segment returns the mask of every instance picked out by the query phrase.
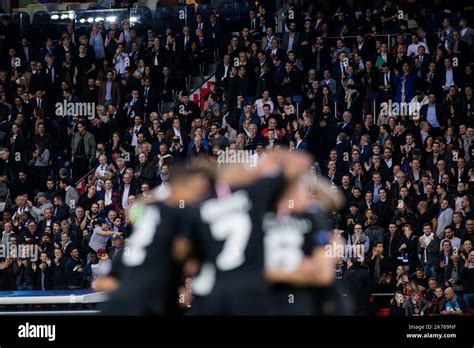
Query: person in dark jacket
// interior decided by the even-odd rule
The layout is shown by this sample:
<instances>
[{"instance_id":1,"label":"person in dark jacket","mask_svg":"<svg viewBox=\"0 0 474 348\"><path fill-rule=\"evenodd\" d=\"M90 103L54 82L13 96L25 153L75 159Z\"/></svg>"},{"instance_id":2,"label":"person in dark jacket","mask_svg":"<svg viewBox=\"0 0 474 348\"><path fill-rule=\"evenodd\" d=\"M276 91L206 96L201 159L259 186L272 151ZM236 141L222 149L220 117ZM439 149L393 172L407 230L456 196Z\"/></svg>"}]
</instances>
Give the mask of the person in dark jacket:
<instances>
[{"instance_id":1,"label":"person in dark jacket","mask_svg":"<svg viewBox=\"0 0 474 348\"><path fill-rule=\"evenodd\" d=\"M52 274L53 280L53 290L65 290L67 287L65 273L66 259L64 259L62 249L58 248L55 248L54 253L54 258L51 263Z\"/></svg>"},{"instance_id":2,"label":"person in dark jacket","mask_svg":"<svg viewBox=\"0 0 474 348\"><path fill-rule=\"evenodd\" d=\"M468 258L465 263L465 265L461 273L461 279L463 284L464 290L463 298L470 307L474 309L474 251L471 251L468 256Z\"/></svg>"},{"instance_id":3,"label":"person in dark jacket","mask_svg":"<svg viewBox=\"0 0 474 348\"><path fill-rule=\"evenodd\" d=\"M37 268L36 263L31 263L29 259L25 258L18 258L14 273L16 278L16 284L18 290L33 290L35 286L36 280L36 272Z\"/></svg>"},{"instance_id":4,"label":"person in dark jacket","mask_svg":"<svg viewBox=\"0 0 474 348\"><path fill-rule=\"evenodd\" d=\"M69 206L65 203L64 202L63 197L60 195L56 195L54 198L53 203L54 207L53 214L53 220L56 221L61 221L67 219L69 216L69 210L70 210Z\"/></svg>"},{"instance_id":5,"label":"person in dark jacket","mask_svg":"<svg viewBox=\"0 0 474 348\"><path fill-rule=\"evenodd\" d=\"M35 288L38 290L51 290L53 287L53 271L51 265L51 261L48 256L44 251L40 253L39 261L37 267Z\"/></svg>"},{"instance_id":6,"label":"person in dark jacket","mask_svg":"<svg viewBox=\"0 0 474 348\"><path fill-rule=\"evenodd\" d=\"M427 315L440 315L441 308L441 304L444 299L444 295L443 290L441 287L437 287L434 292L434 298L430 301L428 303L427 311Z\"/></svg>"},{"instance_id":7,"label":"person in dark jacket","mask_svg":"<svg viewBox=\"0 0 474 348\"><path fill-rule=\"evenodd\" d=\"M3 262L0 262L0 291L16 290L16 279L14 271L13 263L13 259L11 256L7 256Z\"/></svg>"},{"instance_id":8,"label":"person in dark jacket","mask_svg":"<svg viewBox=\"0 0 474 348\"><path fill-rule=\"evenodd\" d=\"M66 281L68 289L81 289L83 285L84 273L85 268L83 263L79 256L79 251L77 247L73 247L70 252L70 257L66 263L65 270Z\"/></svg>"},{"instance_id":9,"label":"person in dark jacket","mask_svg":"<svg viewBox=\"0 0 474 348\"><path fill-rule=\"evenodd\" d=\"M408 316L422 316L426 315L426 311L428 307L428 304L426 300L421 297L419 292L413 292L410 297L405 308L405 315Z\"/></svg>"},{"instance_id":10,"label":"person in dark jacket","mask_svg":"<svg viewBox=\"0 0 474 348\"><path fill-rule=\"evenodd\" d=\"M345 286L354 303L354 315L369 315L369 299L371 284L371 282L368 270L362 266L361 262L354 258L348 259L348 269L342 278L345 283Z\"/></svg>"},{"instance_id":11,"label":"person in dark jacket","mask_svg":"<svg viewBox=\"0 0 474 348\"><path fill-rule=\"evenodd\" d=\"M390 310L390 316L405 316L405 311L406 301L404 295L400 292L402 291L396 291L391 301L389 302L391 303Z\"/></svg>"},{"instance_id":12,"label":"person in dark jacket","mask_svg":"<svg viewBox=\"0 0 474 348\"><path fill-rule=\"evenodd\" d=\"M399 252L400 254L399 259L404 265L409 267L409 273L415 272L416 268L419 264L419 260L417 252L418 244L418 239L413 233L413 229L411 225L406 224L403 228L404 234L400 239Z\"/></svg>"}]
</instances>

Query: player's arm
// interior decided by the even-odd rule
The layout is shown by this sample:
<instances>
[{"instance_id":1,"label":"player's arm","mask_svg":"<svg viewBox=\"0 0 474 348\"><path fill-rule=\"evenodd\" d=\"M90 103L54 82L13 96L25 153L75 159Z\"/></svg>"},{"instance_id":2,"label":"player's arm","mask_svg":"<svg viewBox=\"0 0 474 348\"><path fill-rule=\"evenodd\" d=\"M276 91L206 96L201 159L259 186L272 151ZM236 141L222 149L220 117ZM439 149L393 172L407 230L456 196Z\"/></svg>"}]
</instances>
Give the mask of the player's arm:
<instances>
[{"instance_id":1,"label":"player's arm","mask_svg":"<svg viewBox=\"0 0 474 348\"><path fill-rule=\"evenodd\" d=\"M283 150L273 150L267 157L261 160L255 168L247 165L228 165L221 168L218 175L218 181L222 182L234 187L241 187L249 185L259 179L277 174L281 172L287 181L291 181L304 172L311 166L311 158L309 155L302 153L291 152Z\"/></svg>"},{"instance_id":2,"label":"player's arm","mask_svg":"<svg viewBox=\"0 0 474 348\"><path fill-rule=\"evenodd\" d=\"M282 270L265 270L265 276L267 280L273 283L280 283L303 287L312 286L324 287L329 285L333 282L335 275L335 260L331 257L326 256L326 251L324 247L318 246L313 249L312 255L304 258L297 269L290 272Z\"/></svg>"},{"instance_id":3,"label":"player's arm","mask_svg":"<svg viewBox=\"0 0 474 348\"><path fill-rule=\"evenodd\" d=\"M305 179L308 183L309 188L312 193L314 198L320 207L324 208L327 211L336 211L342 209L345 203L345 199L343 195L340 190L336 187L332 187L327 179L318 176L317 180L312 180L308 177L305 177Z\"/></svg>"},{"instance_id":4,"label":"player's arm","mask_svg":"<svg viewBox=\"0 0 474 348\"><path fill-rule=\"evenodd\" d=\"M116 234L122 234L122 232L114 231L105 231L102 230L97 232L99 235L107 236L110 236Z\"/></svg>"}]
</instances>

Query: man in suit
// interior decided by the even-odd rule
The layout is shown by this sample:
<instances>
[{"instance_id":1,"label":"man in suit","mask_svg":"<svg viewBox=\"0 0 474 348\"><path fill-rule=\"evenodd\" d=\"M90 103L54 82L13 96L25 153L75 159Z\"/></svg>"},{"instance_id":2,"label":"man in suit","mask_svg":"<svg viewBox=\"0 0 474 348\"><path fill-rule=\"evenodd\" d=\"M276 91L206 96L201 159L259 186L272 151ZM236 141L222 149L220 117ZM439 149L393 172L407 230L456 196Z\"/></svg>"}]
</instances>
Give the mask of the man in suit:
<instances>
[{"instance_id":1,"label":"man in suit","mask_svg":"<svg viewBox=\"0 0 474 348\"><path fill-rule=\"evenodd\" d=\"M182 52L186 52L190 51L191 45L191 44L194 40L194 38L191 34L191 29L188 27L183 27L182 34L178 42L178 49Z\"/></svg>"},{"instance_id":2,"label":"man in suit","mask_svg":"<svg viewBox=\"0 0 474 348\"><path fill-rule=\"evenodd\" d=\"M47 38L45 42L45 46L40 49L39 57L39 61L43 63L45 63L45 58L46 54L49 54L54 55L54 43L52 39L51 38Z\"/></svg>"},{"instance_id":3,"label":"man in suit","mask_svg":"<svg viewBox=\"0 0 474 348\"><path fill-rule=\"evenodd\" d=\"M189 141L189 137L186 132L182 129L180 119L177 117L173 119L172 124L172 128L166 131L165 136L165 140L168 144L172 144L173 139L178 138L180 145L185 149L189 148L188 147Z\"/></svg>"},{"instance_id":4,"label":"man in suit","mask_svg":"<svg viewBox=\"0 0 474 348\"><path fill-rule=\"evenodd\" d=\"M21 43L21 47L19 50L18 54L21 59L25 64L29 64L31 61L35 61L38 57L38 53L30 44L30 43L27 38L22 38Z\"/></svg>"},{"instance_id":5,"label":"man in suit","mask_svg":"<svg viewBox=\"0 0 474 348\"><path fill-rule=\"evenodd\" d=\"M38 108L43 110L44 114L45 115L49 115L48 114L51 110L51 106L49 102L45 97L45 92L42 88L36 90L33 98L30 99L30 104L31 104L33 108Z\"/></svg>"},{"instance_id":6,"label":"man in suit","mask_svg":"<svg viewBox=\"0 0 474 348\"><path fill-rule=\"evenodd\" d=\"M299 54L299 49L298 45L300 33L296 31L296 22L292 21L289 25L289 31L284 34L283 37L282 43L283 45L283 49L286 55L289 51L294 51Z\"/></svg>"},{"instance_id":7,"label":"man in suit","mask_svg":"<svg viewBox=\"0 0 474 348\"><path fill-rule=\"evenodd\" d=\"M469 174L468 176L469 169L466 168L466 161L464 157L459 157L456 163L456 167L451 169L452 175L455 181L455 182L459 183L460 182L465 183L469 181Z\"/></svg>"},{"instance_id":8,"label":"man in suit","mask_svg":"<svg viewBox=\"0 0 474 348\"><path fill-rule=\"evenodd\" d=\"M110 105L108 104L120 105L121 99L121 92L119 83L113 79L113 74L112 70L108 70L106 75L106 79L101 85L99 92L99 104Z\"/></svg>"},{"instance_id":9,"label":"man in suit","mask_svg":"<svg viewBox=\"0 0 474 348\"><path fill-rule=\"evenodd\" d=\"M463 66L468 62L470 61L470 48L468 44L468 43L463 40L461 40L460 31L458 30L454 30L453 33L453 42L451 48L452 53L453 57L457 57L459 61L459 63L458 61L459 66Z\"/></svg>"},{"instance_id":10,"label":"man in suit","mask_svg":"<svg viewBox=\"0 0 474 348\"><path fill-rule=\"evenodd\" d=\"M337 132L340 133L344 133L349 137L353 135L354 131L354 124L352 120L352 116L350 112L346 110L343 114L343 121L338 124Z\"/></svg>"},{"instance_id":11,"label":"man in suit","mask_svg":"<svg viewBox=\"0 0 474 348\"><path fill-rule=\"evenodd\" d=\"M226 88L228 84L231 71L232 67L231 63L231 59L229 55L225 54L223 58L223 59L222 63L218 64L216 70L216 84L221 88Z\"/></svg>"},{"instance_id":12,"label":"man in suit","mask_svg":"<svg viewBox=\"0 0 474 348\"><path fill-rule=\"evenodd\" d=\"M412 71L416 73L418 79L420 79L424 76L425 76L428 71L428 70L431 60L428 54L425 53L425 46L420 45L417 50L417 54L412 57L411 60Z\"/></svg>"},{"instance_id":13,"label":"man in suit","mask_svg":"<svg viewBox=\"0 0 474 348\"><path fill-rule=\"evenodd\" d=\"M441 109L436 101L436 96L434 93L430 93L428 99L428 104L423 105L420 110L420 120L427 121L430 127L430 133L435 137L440 134L442 118Z\"/></svg>"},{"instance_id":14,"label":"man in suit","mask_svg":"<svg viewBox=\"0 0 474 348\"><path fill-rule=\"evenodd\" d=\"M149 77L145 77L143 80L143 84L140 90L139 94L141 95L144 102L144 105L146 113L148 114L152 111L156 111L157 107L158 98L158 94L154 87L151 86L151 81Z\"/></svg>"},{"instance_id":15,"label":"man in suit","mask_svg":"<svg viewBox=\"0 0 474 348\"><path fill-rule=\"evenodd\" d=\"M307 151L308 151L308 145L305 139L304 140L304 135L301 130L299 130L295 132L295 141L296 139L295 148L296 150Z\"/></svg>"},{"instance_id":16,"label":"man in suit","mask_svg":"<svg viewBox=\"0 0 474 348\"><path fill-rule=\"evenodd\" d=\"M47 87L48 89L48 84L49 78L43 68L43 63L41 62L37 62L36 65L35 69L36 70L32 71L32 74L30 82L29 87L30 92L35 92L40 89L44 91Z\"/></svg>"},{"instance_id":17,"label":"man in suit","mask_svg":"<svg viewBox=\"0 0 474 348\"><path fill-rule=\"evenodd\" d=\"M461 36L461 40L465 41L469 46L471 48L474 42L474 29L470 27L467 19L465 18L461 18L459 22L459 28Z\"/></svg>"},{"instance_id":18,"label":"man in suit","mask_svg":"<svg viewBox=\"0 0 474 348\"><path fill-rule=\"evenodd\" d=\"M224 47L226 39L226 32L223 26L215 14L212 14L209 19L209 24L207 33L210 41L212 45L212 49L215 51L217 50L218 53L223 52ZM220 56L220 54L217 55Z\"/></svg>"},{"instance_id":19,"label":"man in suit","mask_svg":"<svg viewBox=\"0 0 474 348\"><path fill-rule=\"evenodd\" d=\"M457 68L452 66L452 60L449 58L445 58L444 61L444 69L441 71L440 80L441 85L444 92L447 92L452 85L459 86L461 81L461 77Z\"/></svg>"},{"instance_id":20,"label":"man in suit","mask_svg":"<svg viewBox=\"0 0 474 348\"><path fill-rule=\"evenodd\" d=\"M301 33L299 37L298 48L301 53L302 49L312 45L312 43L314 43L316 38L316 34L312 27L312 20L307 18L304 22L304 29Z\"/></svg>"},{"instance_id":21,"label":"man in suit","mask_svg":"<svg viewBox=\"0 0 474 348\"><path fill-rule=\"evenodd\" d=\"M33 110L30 103L26 104L19 95L14 100L14 105L12 105L11 114L12 112L12 119L15 120L18 114L22 114L24 115L26 120L29 120L32 116Z\"/></svg>"},{"instance_id":22,"label":"man in suit","mask_svg":"<svg viewBox=\"0 0 474 348\"><path fill-rule=\"evenodd\" d=\"M361 34L359 32L356 37L356 43L354 46L359 52L361 56L364 61L368 60L373 51L373 47L371 47L371 42L367 39Z\"/></svg>"},{"instance_id":23,"label":"man in suit","mask_svg":"<svg viewBox=\"0 0 474 348\"><path fill-rule=\"evenodd\" d=\"M135 115L142 116L143 116L145 106L144 105L144 101L140 96L138 89L133 89L130 96L128 97L126 102L124 105L124 110L126 114L129 119L133 119Z\"/></svg>"},{"instance_id":24,"label":"man in suit","mask_svg":"<svg viewBox=\"0 0 474 348\"><path fill-rule=\"evenodd\" d=\"M164 102L168 102L172 101L174 97L174 93L177 87L177 83L175 78L171 75L171 71L168 66L164 66L162 70L162 74L158 82L158 94L160 99Z\"/></svg>"},{"instance_id":25,"label":"man in suit","mask_svg":"<svg viewBox=\"0 0 474 348\"><path fill-rule=\"evenodd\" d=\"M132 123L133 123L128 130L124 137L124 141L129 145L133 147L139 146L138 145L138 134L142 133L145 137L145 141L150 141L151 136L146 126L144 124L143 126L142 118L143 117L138 114L132 118Z\"/></svg>"},{"instance_id":26,"label":"man in suit","mask_svg":"<svg viewBox=\"0 0 474 348\"><path fill-rule=\"evenodd\" d=\"M378 80L379 92L381 97L381 101L386 101L393 98L394 94L394 89L395 73L391 72L388 64L385 63L381 65L381 69Z\"/></svg>"},{"instance_id":27,"label":"man in suit","mask_svg":"<svg viewBox=\"0 0 474 348\"><path fill-rule=\"evenodd\" d=\"M439 94L441 90L441 84L440 80L441 78L441 74L437 69L436 63L432 62L431 62L428 67L428 71L426 73L423 77L422 81L422 85L425 89L424 88L425 93L432 93Z\"/></svg>"},{"instance_id":28,"label":"man in suit","mask_svg":"<svg viewBox=\"0 0 474 348\"><path fill-rule=\"evenodd\" d=\"M281 60L284 60L286 53L283 49L280 48L280 42L278 38L274 37L271 41L271 45L269 49L267 49L266 54L271 58L277 57Z\"/></svg>"},{"instance_id":29,"label":"man in suit","mask_svg":"<svg viewBox=\"0 0 474 348\"><path fill-rule=\"evenodd\" d=\"M302 61L305 69L315 68L317 72L321 72L325 69L331 69L331 64L332 64L330 51L329 46L327 46L322 36L316 36L316 42L309 45L302 50Z\"/></svg>"},{"instance_id":30,"label":"man in suit","mask_svg":"<svg viewBox=\"0 0 474 348\"><path fill-rule=\"evenodd\" d=\"M140 84L140 80L134 77L132 73L133 73L133 71L131 67L126 67L123 74L120 79L121 95L127 97L128 95L129 97L133 89L138 89Z\"/></svg>"},{"instance_id":31,"label":"man in suit","mask_svg":"<svg viewBox=\"0 0 474 348\"><path fill-rule=\"evenodd\" d=\"M249 28L249 32L255 39L259 39L261 34L262 29L261 24L259 19L257 18L256 13L253 9L249 12L249 16L248 23L245 25Z\"/></svg>"},{"instance_id":32,"label":"man in suit","mask_svg":"<svg viewBox=\"0 0 474 348\"><path fill-rule=\"evenodd\" d=\"M134 196L139 192L139 188L137 183L132 181L132 176L130 173L126 172L125 173L123 177L123 181L120 187L119 191L121 199L121 205L123 209L129 208L128 207L128 200L130 196Z\"/></svg>"},{"instance_id":33,"label":"man in suit","mask_svg":"<svg viewBox=\"0 0 474 348\"><path fill-rule=\"evenodd\" d=\"M348 57L347 56L345 52L340 52L336 60L333 65L333 73L332 75L336 81L339 86L340 84L342 79L346 77L347 77L348 74L347 69L349 65Z\"/></svg>"}]
</instances>

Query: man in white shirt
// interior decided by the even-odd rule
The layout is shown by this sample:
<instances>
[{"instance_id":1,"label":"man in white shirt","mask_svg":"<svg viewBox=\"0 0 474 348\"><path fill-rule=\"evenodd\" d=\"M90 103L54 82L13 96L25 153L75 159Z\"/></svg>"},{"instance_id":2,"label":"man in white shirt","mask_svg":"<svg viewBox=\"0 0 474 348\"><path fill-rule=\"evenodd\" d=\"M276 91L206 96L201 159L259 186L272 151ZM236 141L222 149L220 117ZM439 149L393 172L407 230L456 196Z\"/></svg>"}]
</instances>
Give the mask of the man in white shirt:
<instances>
[{"instance_id":1,"label":"man in white shirt","mask_svg":"<svg viewBox=\"0 0 474 348\"><path fill-rule=\"evenodd\" d=\"M427 45L423 42L420 42L418 36L415 34L414 33L411 37L412 42L408 47L407 52L407 56L409 57L414 56L418 54L418 47L422 46L425 48L425 52L428 54L429 54L429 50Z\"/></svg>"},{"instance_id":2,"label":"man in white shirt","mask_svg":"<svg viewBox=\"0 0 474 348\"><path fill-rule=\"evenodd\" d=\"M257 144L256 148L256 152L251 156L251 161L250 166L256 166L259 162L261 160L268 156L268 154L264 152L264 145L262 144Z\"/></svg>"},{"instance_id":3,"label":"man in white shirt","mask_svg":"<svg viewBox=\"0 0 474 348\"><path fill-rule=\"evenodd\" d=\"M118 75L122 76L124 73L125 68L129 66L129 59L128 54L124 52L124 45L123 43L119 43L117 47L116 52L113 58L112 62L114 65Z\"/></svg>"},{"instance_id":4,"label":"man in white shirt","mask_svg":"<svg viewBox=\"0 0 474 348\"><path fill-rule=\"evenodd\" d=\"M264 115L263 105L267 104L270 105L270 113L273 113L274 108L274 104L272 100L270 98L270 94L268 90L264 90L262 94L262 98L256 100L254 104L254 109L255 107L258 116L260 117Z\"/></svg>"}]
</instances>

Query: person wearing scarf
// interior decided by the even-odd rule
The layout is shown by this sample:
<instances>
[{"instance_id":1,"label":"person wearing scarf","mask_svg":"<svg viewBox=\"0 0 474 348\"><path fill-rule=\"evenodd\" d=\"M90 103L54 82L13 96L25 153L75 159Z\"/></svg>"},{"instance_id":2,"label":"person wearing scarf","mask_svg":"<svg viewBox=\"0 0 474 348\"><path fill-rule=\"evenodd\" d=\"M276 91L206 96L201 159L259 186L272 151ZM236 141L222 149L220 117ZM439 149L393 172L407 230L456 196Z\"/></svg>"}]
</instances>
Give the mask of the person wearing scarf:
<instances>
[{"instance_id":1,"label":"person wearing scarf","mask_svg":"<svg viewBox=\"0 0 474 348\"><path fill-rule=\"evenodd\" d=\"M436 262L440 247L439 246L439 240L434 234L430 223L425 223L423 226L423 235L419 237L419 244L418 251L420 262L424 269L424 273L429 277L436 275L435 270Z\"/></svg>"}]
</instances>

